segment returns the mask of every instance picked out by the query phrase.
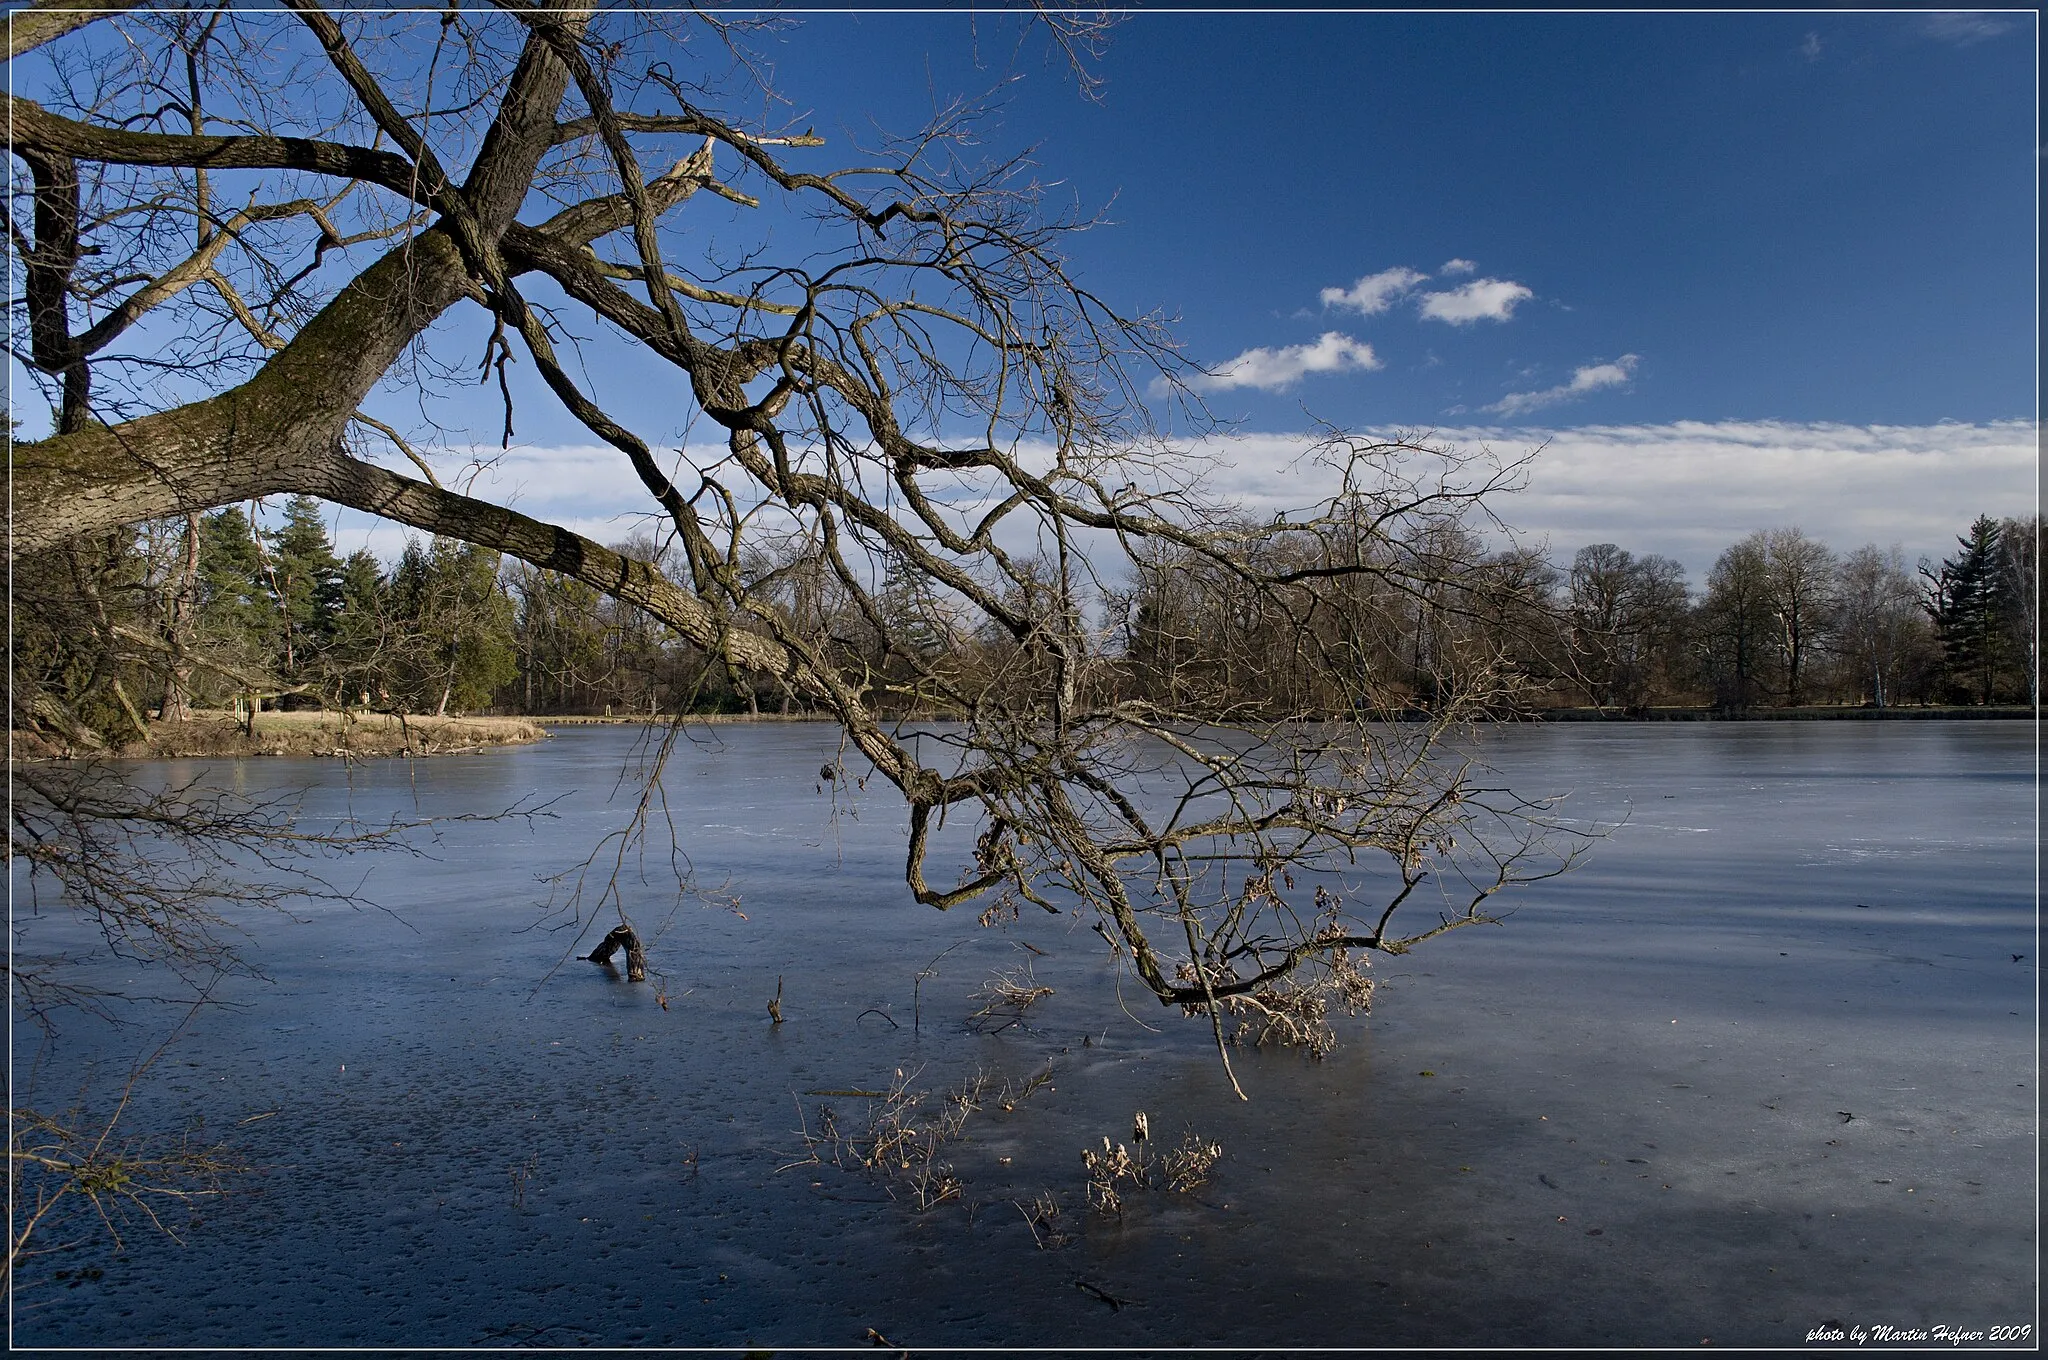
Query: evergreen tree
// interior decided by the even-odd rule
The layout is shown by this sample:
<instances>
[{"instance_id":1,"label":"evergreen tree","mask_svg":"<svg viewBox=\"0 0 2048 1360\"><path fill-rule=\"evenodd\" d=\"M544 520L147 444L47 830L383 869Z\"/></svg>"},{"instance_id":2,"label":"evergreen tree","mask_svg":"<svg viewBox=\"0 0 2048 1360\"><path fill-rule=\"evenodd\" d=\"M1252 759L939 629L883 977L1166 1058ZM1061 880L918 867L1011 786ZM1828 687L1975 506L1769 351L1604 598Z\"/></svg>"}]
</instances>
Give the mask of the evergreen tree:
<instances>
[{"instance_id":1,"label":"evergreen tree","mask_svg":"<svg viewBox=\"0 0 2048 1360\"><path fill-rule=\"evenodd\" d=\"M437 538L423 548L417 540L410 541L391 580L389 616L393 625L389 690L394 701L419 712L471 711L490 706L499 690L518 677L513 604L498 580L499 554L457 540Z\"/></svg>"},{"instance_id":2,"label":"evergreen tree","mask_svg":"<svg viewBox=\"0 0 2048 1360\"><path fill-rule=\"evenodd\" d=\"M239 507L231 506L201 517L198 618L201 630L210 644L246 663L263 664L275 653L280 627L278 606L269 584L270 573L249 520Z\"/></svg>"},{"instance_id":3,"label":"evergreen tree","mask_svg":"<svg viewBox=\"0 0 2048 1360\"><path fill-rule=\"evenodd\" d=\"M513 566L511 584L517 605L515 627L520 667L520 708L527 713L574 711L608 703L606 684L611 665L600 615L602 596L585 583L520 562Z\"/></svg>"},{"instance_id":4,"label":"evergreen tree","mask_svg":"<svg viewBox=\"0 0 2048 1360\"><path fill-rule=\"evenodd\" d=\"M388 663L391 653L386 580L380 562L367 548L354 551L341 565L336 589L337 601L323 662L328 693L343 705L373 703L388 686Z\"/></svg>"},{"instance_id":5,"label":"evergreen tree","mask_svg":"<svg viewBox=\"0 0 2048 1360\"><path fill-rule=\"evenodd\" d=\"M490 706L499 691L518 676L513 604L499 581L501 554L451 539L435 539L435 554L444 628L448 628L447 669L437 711L473 711Z\"/></svg>"},{"instance_id":6,"label":"evergreen tree","mask_svg":"<svg viewBox=\"0 0 2048 1360\"><path fill-rule=\"evenodd\" d=\"M371 551L365 548L357 550L341 565L337 592L339 601L336 614L337 632L341 621L353 614L374 614L381 609L386 586L381 564Z\"/></svg>"},{"instance_id":7,"label":"evergreen tree","mask_svg":"<svg viewBox=\"0 0 2048 1360\"><path fill-rule=\"evenodd\" d=\"M1930 605L1943 653L1945 667L1954 696L1985 704L1994 702L2007 649L2006 616L2012 606L2002 582L2003 532L2000 522L1981 515L1958 541L1961 552L1943 560L1938 572L1923 565L1922 572L1930 584Z\"/></svg>"},{"instance_id":8,"label":"evergreen tree","mask_svg":"<svg viewBox=\"0 0 2048 1360\"><path fill-rule=\"evenodd\" d=\"M922 661L937 654L948 646L947 631L929 583L923 576L907 569L903 563L892 558L876 601L877 609L884 621L892 643L907 659Z\"/></svg>"},{"instance_id":9,"label":"evergreen tree","mask_svg":"<svg viewBox=\"0 0 2048 1360\"><path fill-rule=\"evenodd\" d=\"M280 658L285 675L295 676L332 640L337 614L341 606L342 566L328 537L318 500L299 494L287 501L284 526L267 536L272 549L271 566L279 599Z\"/></svg>"}]
</instances>

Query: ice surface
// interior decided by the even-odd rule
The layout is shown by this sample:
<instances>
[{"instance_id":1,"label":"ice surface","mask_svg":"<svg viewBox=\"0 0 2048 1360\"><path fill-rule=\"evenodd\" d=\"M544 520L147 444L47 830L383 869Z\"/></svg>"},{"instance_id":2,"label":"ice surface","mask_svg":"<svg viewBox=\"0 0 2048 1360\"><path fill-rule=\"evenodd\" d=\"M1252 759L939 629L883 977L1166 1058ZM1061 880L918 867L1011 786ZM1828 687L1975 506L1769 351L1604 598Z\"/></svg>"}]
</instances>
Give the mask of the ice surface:
<instances>
[{"instance_id":1,"label":"ice surface","mask_svg":"<svg viewBox=\"0 0 2048 1360\"><path fill-rule=\"evenodd\" d=\"M2036 937L2032 728L2015 722L1514 726L1481 733L1478 750L1524 792L1570 791L1569 816L1614 829L1571 876L1525 891L1506 926L1459 932L1379 965L1376 1009L1326 1062L1274 1050L1237 1055L1250 1104L1230 1098L1205 1030L1113 978L1096 937L1072 920L1029 916L1005 933L904 901L900 806L816 774L837 748L824 726L723 727L677 754L666 787L697 886L738 895L737 912L676 895L663 858L627 862L626 897L665 977L670 1006L575 959L576 934L539 921L536 874L573 864L628 815L632 732L570 728L543 746L370 768L272 759L213 772L257 788L310 786L309 815L444 813L566 793L553 820L450 827L434 857L336 866L391 914L322 905L242 922L265 981L235 981L160 1062L127 1118L136 1130L202 1126L259 1168L172 1241L133 1231L121 1256L99 1242L25 1269L14 1317L16 1345L862 1345L870 1327L896 1345L1795 1345L1820 1324L1987 1327L2031 1320L2035 1297ZM1010 1113L986 1107L947 1150L965 1197L919 1214L901 1185L799 1160L823 1104L852 1122L867 1102L810 1091L951 1086L978 1068L1021 1078L1051 1061L1053 1081ZM1085 1212L1079 1149L1128 1134L1140 1108L1161 1140L1193 1128L1225 1149L1213 1181L1194 1196L1143 1195L1119 1221ZM46 1047L17 1022L15 1071L45 1105L69 1101L90 1064L102 1096L166 1020L144 1009L144 1026L112 1036L77 1020ZM984 979L1026 959L1055 992L1021 1029L979 1036L962 1024ZM1049 1189L1063 1202L1072 1245L1040 1251L1015 1204ZM15 922L31 951L70 929L48 916ZM96 979L136 990L151 980L110 960ZM103 1269L74 1289L53 1270ZM786 1024L767 1022L779 976Z\"/></svg>"}]
</instances>

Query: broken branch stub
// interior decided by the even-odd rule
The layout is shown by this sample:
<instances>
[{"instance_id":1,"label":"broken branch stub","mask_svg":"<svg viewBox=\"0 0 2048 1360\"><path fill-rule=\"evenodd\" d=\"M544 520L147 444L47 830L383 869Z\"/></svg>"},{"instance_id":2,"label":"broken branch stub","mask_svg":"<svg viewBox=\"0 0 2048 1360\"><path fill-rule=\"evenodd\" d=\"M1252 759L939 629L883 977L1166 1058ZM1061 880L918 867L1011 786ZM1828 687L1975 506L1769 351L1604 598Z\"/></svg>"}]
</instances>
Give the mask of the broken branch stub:
<instances>
[{"instance_id":1,"label":"broken branch stub","mask_svg":"<svg viewBox=\"0 0 2048 1360\"><path fill-rule=\"evenodd\" d=\"M622 947L626 950L628 981L643 982L646 977L646 962L643 947L636 933L629 924L620 924L612 929L586 958L590 961L609 965L615 953Z\"/></svg>"}]
</instances>

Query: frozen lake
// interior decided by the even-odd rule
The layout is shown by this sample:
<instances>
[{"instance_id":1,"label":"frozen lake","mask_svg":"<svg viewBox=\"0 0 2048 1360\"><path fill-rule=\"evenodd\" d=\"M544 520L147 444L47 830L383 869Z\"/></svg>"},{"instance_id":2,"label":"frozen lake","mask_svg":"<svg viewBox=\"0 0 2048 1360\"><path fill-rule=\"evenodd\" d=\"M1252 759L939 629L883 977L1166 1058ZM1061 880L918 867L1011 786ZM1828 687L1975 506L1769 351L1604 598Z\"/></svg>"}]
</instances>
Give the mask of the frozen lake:
<instances>
[{"instance_id":1,"label":"frozen lake","mask_svg":"<svg viewBox=\"0 0 2048 1360\"><path fill-rule=\"evenodd\" d=\"M637 731L572 727L540 746L364 768L283 759L217 767L208 777L256 788L310 787L309 813L437 814L565 794L554 820L451 826L431 859L352 860L332 874L389 912L318 905L246 921L245 953L268 980L235 980L164 1057L127 1117L136 1130L204 1126L257 1168L173 1241L131 1230L125 1254L94 1243L24 1270L12 1316L16 1346L693 1345L956 1346L1800 1345L1816 1327L1989 1329L2037 1322L2035 758L2031 723L1532 725L1482 732L1483 753L1525 793L1570 791L1570 817L1622 824L1577 872L1520 892L1506 927L1468 929L1376 965L1376 1008L1325 1062L1274 1049L1236 1055L1250 1104L1232 1098L1201 1023L1116 980L1086 924L1031 914L1005 932L911 905L901 883L901 806L816 783L836 729L812 725L721 726L679 750L665 787L698 886L738 895L737 912L677 897L660 857L626 888L670 1001L567 956L574 933L539 927L540 874L570 867L626 816ZM980 1069L1017 1084L1051 1064L1050 1083L1007 1111L988 1098L944 1151L963 1193L921 1213L907 1184L802 1159L824 1105L855 1126L869 1102L824 1091L950 1088ZM1209 1183L1191 1194L1139 1194L1120 1220L1087 1212L1080 1148L1129 1136L1138 1109L1167 1142L1191 1128L1225 1149ZM76 1019L49 1045L16 1022L17 1103L67 1104L89 1063L102 1093L161 1029L108 1034ZM986 978L1026 961L1053 993L1022 1028L981 1035L964 1023ZM1018 1207L1048 1192L1062 1205L1066 1246L1042 1250ZM16 919L22 949L62 939L67 922ZM150 981L110 960L94 980L131 991ZM784 1025L767 1022L780 977Z\"/></svg>"}]
</instances>

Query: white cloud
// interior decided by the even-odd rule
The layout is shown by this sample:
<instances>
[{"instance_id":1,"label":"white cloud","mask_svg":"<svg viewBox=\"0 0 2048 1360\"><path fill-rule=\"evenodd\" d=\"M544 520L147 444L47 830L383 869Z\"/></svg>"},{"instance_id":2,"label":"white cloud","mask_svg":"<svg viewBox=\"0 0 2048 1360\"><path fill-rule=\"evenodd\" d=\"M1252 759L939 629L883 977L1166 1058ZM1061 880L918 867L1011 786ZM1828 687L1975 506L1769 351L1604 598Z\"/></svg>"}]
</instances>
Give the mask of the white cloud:
<instances>
[{"instance_id":1,"label":"white cloud","mask_svg":"<svg viewBox=\"0 0 2048 1360\"><path fill-rule=\"evenodd\" d=\"M1542 390L1512 393L1485 409L1501 414L1512 416L1573 399L1594 391L1627 384L1639 359L1638 355L1626 354L1614 361L1582 366L1577 369L1569 382Z\"/></svg>"},{"instance_id":2,"label":"white cloud","mask_svg":"<svg viewBox=\"0 0 2048 1360\"><path fill-rule=\"evenodd\" d=\"M1482 320L1504 321L1510 318L1516 305L1534 296L1533 291L1520 283L1488 278L1474 280L1456 289L1426 294L1421 298L1420 309L1423 317L1460 325Z\"/></svg>"},{"instance_id":3,"label":"white cloud","mask_svg":"<svg viewBox=\"0 0 2048 1360\"><path fill-rule=\"evenodd\" d=\"M1638 553L1661 553L1684 562L1697 589L1718 554L1756 529L1794 524L1844 553L1866 543L1901 544L1908 561L1954 551L1954 539L1979 513L2003 516L2031 513L2038 437L2030 420L1893 427L1763 420L1549 428L1521 426L1444 427L1428 432L1426 442L1513 457L1537 451L1526 489L1500 497L1493 507L1525 543L1547 543L1553 556L1566 559L1587 543L1611 541ZM1207 489L1259 519L1311 506L1334 490L1330 474L1305 457L1313 436L1251 433L1206 441L1201 450L1214 463ZM1373 430L1366 436L1399 439L1404 431Z\"/></svg>"},{"instance_id":4,"label":"white cloud","mask_svg":"<svg viewBox=\"0 0 2048 1360\"><path fill-rule=\"evenodd\" d=\"M1330 286L1321 290L1320 301L1326 307L1341 307L1353 309L1364 315L1375 315L1385 311L1392 303L1412 290L1415 285L1427 279L1429 275L1404 267L1395 267L1360 279L1350 290Z\"/></svg>"},{"instance_id":5,"label":"white cloud","mask_svg":"<svg viewBox=\"0 0 2048 1360\"><path fill-rule=\"evenodd\" d=\"M1323 306L1349 308L1367 316L1383 313L1396 302L1415 296L1421 317L1462 325L1481 320L1505 321L1511 317L1516 306L1534 296L1533 291L1521 283L1491 278L1474 279L1454 288L1416 294L1417 287L1432 275L1406 267L1395 267L1360 278L1351 288L1325 287L1318 295ZM1455 276L1473 273L1477 268L1476 262L1458 256L1440 266L1441 275Z\"/></svg>"},{"instance_id":6,"label":"white cloud","mask_svg":"<svg viewBox=\"0 0 2048 1360\"><path fill-rule=\"evenodd\" d=\"M1336 331L1325 332L1312 343L1278 348L1254 347L1214 367L1208 374L1191 379L1191 385L1202 391L1220 391L1246 387L1269 391L1283 390L1307 374L1379 369L1382 365L1371 346Z\"/></svg>"},{"instance_id":7,"label":"white cloud","mask_svg":"<svg viewBox=\"0 0 2048 1360\"><path fill-rule=\"evenodd\" d=\"M1755 529L1795 524L1843 552L1868 543L1903 545L1908 560L1952 551L1954 538L1979 514L2020 515L2032 507L2038 433L2030 421L1902 427L1759 421L1584 428L1557 432L1537 462L1528 491L1507 505L1509 520L1543 532L1566 553L1588 542L1632 540L1686 562L1698 584L1715 557L1735 540Z\"/></svg>"},{"instance_id":8,"label":"white cloud","mask_svg":"<svg viewBox=\"0 0 2048 1360\"><path fill-rule=\"evenodd\" d=\"M1817 32L1808 31L1799 49L1801 55L1808 61L1816 61L1820 56L1823 49L1822 41Z\"/></svg>"},{"instance_id":9,"label":"white cloud","mask_svg":"<svg viewBox=\"0 0 2048 1360\"><path fill-rule=\"evenodd\" d=\"M1582 545L1604 541L1681 560L1698 588L1718 553L1755 529L1792 524L1845 553L1865 543L1900 544L1908 561L1947 554L1974 517L2030 514L2033 504L2038 432L2030 420L1895 426L1757 420L1570 427L1497 424L1442 427L1426 433L1426 442L1513 458L1536 452L1526 489L1499 497L1493 507L1525 543L1547 544L1553 557L1567 560ZM607 448L516 448L475 485L475 493L607 543L659 525L644 518L654 507L622 456ZM1331 471L1308 456L1318 437L1300 432L1246 432L1210 438L1189 448L1185 472L1202 474L1197 499L1228 504L1259 520L1313 506L1336 489ZM364 546L394 561L407 531L386 521L337 510L336 539L342 553ZM1028 517L1007 521L1001 544L1014 553L1040 549ZM1157 466L1138 458L1128 474L1162 490ZM1116 547L1104 541L1099 549L1104 570L1115 571ZM1415 438L1415 431L1361 430L1370 438ZM723 449L691 449L709 465ZM983 504L986 498L963 493L960 504ZM1104 470L1109 485L1125 474Z\"/></svg>"}]
</instances>

